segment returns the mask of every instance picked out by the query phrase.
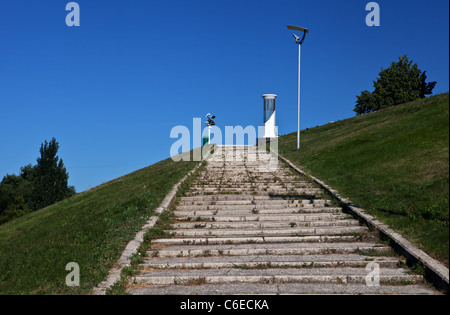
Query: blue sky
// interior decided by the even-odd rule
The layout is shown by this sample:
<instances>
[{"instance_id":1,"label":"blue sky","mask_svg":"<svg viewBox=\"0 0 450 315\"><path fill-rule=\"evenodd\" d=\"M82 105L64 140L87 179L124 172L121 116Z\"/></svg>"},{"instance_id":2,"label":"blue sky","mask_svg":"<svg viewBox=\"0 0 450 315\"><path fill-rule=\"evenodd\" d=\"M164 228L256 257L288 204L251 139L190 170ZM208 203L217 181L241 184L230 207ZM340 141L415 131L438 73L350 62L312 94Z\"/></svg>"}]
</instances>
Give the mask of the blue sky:
<instances>
[{"instance_id":1,"label":"blue sky","mask_svg":"<svg viewBox=\"0 0 450 315\"><path fill-rule=\"evenodd\" d=\"M170 130L177 125L185 125L192 129L192 118L214 113L219 126L258 126L262 124L262 94L277 93L277 123L280 135L296 131L297 119L297 47L287 23L307 27L311 30L302 47L302 96L301 127L307 128L354 116L355 96L365 89L372 90L372 83L382 67L386 68L400 56L406 54L428 73L428 81L438 81L434 94L449 91L449 0L377 0L381 10L381 26L369 28L365 23L367 0L319 0L315 1L259 0L196 0L184 1L162 0L80 0L80 27L69 27L65 24L67 0L3 0L0 9L0 178L9 173L20 173L20 167L36 161L41 143L55 137L60 144L59 156L63 159L70 176L69 182L79 192L169 157L170 148L176 139L170 139Z\"/></svg>"}]
</instances>

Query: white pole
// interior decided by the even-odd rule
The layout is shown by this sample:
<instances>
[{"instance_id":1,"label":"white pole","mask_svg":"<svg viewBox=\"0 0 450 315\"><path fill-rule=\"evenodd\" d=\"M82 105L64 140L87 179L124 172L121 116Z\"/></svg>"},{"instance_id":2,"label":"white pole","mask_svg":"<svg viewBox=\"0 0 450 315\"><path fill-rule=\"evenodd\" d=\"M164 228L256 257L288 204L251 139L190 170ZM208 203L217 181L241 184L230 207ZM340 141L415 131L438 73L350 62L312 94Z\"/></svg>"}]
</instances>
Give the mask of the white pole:
<instances>
[{"instance_id":1,"label":"white pole","mask_svg":"<svg viewBox=\"0 0 450 315\"><path fill-rule=\"evenodd\" d=\"M300 68L301 48L301 44L299 44L299 52L298 71L298 122L297 141L297 150L301 149L300 148Z\"/></svg>"}]
</instances>

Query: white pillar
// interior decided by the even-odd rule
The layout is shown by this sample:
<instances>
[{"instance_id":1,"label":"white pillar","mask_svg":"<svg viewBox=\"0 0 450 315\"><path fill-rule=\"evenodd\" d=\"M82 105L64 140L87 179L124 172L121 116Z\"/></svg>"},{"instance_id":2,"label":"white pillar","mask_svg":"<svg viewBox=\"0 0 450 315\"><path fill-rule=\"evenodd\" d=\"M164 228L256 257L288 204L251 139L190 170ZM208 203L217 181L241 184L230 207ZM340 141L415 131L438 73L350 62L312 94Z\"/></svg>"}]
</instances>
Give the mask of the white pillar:
<instances>
[{"instance_id":1,"label":"white pillar","mask_svg":"<svg viewBox=\"0 0 450 315\"><path fill-rule=\"evenodd\" d=\"M277 95L273 94L265 94L264 96L263 94L264 104L264 138L275 138L278 136L275 131L276 121L275 99L277 98Z\"/></svg>"}]
</instances>

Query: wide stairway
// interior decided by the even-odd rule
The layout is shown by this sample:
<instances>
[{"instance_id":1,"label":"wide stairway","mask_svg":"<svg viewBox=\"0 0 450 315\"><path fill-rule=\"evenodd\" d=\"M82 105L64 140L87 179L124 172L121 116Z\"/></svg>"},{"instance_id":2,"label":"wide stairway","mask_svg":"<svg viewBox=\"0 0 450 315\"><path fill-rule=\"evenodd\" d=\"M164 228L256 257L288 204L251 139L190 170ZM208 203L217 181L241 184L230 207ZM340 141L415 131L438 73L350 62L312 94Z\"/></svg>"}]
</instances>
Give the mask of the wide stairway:
<instances>
[{"instance_id":1,"label":"wide stairway","mask_svg":"<svg viewBox=\"0 0 450 315\"><path fill-rule=\"evenodd\" d=\"M422 276L414 274L404 266L403 259L395 255L390 247L380 242L373 232L345 213L325 195L321 189L266 153L257 153L249 147L219 147L193 180L188 191L180 199L174 211L175 219L173 223L172 237L153 240L150 249L141 267L140 274L130 279L127 291L132 294L186 294L190 295L239 294L436 294L434 290L425 285Z\"/></svg>"}]
</instances>

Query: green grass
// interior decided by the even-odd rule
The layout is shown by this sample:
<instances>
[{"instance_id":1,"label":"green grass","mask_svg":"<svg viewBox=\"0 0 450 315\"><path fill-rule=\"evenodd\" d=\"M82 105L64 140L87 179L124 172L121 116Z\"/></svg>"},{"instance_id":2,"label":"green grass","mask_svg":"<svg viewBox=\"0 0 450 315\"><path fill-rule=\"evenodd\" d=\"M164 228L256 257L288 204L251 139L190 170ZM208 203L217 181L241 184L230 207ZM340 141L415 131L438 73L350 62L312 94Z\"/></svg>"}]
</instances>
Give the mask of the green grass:
<instances>
[{"instance_id":1,"label":"green grass","mask_svg":"<svg viewBox=\"0 0 450 315\"><path fill-rule=\"evenodd\" d=\"M321 179L360 206L400 232L428 253L448 265L449 249L449 95L447 93L373 113L302 131L300 152L296 152L296 133L280 137L279 144L279 152L307 172Z\"/></svg>"},{"instance_id":2,"label":"green grass","mask_svg":"<svg viewBox=\"0 0 450 315\"><path fill-rule=\"evenodd\" d=\"M205 168L206 163L204 160L199 168L194 173L190 173L184 181L178 188L176 195L169 206L169 208L160 215L158 220L154 226L145 233L144 240L139 247L137 251L131 258L131 262L130 266L124 267L121 272L121 279L110 288L106 290L106 295L128 295L126 289L128 284L134 283L133 277L139 273L142 267L139 265L144 261L144 257L148 257L147 252L152 249L152 242L157 239L166 238L170 238L174 236L173 229L173 223L175 219L174 211L180 199L189 189L194 180L198 178L201 171ZM152 257L157 257L159 251L155 250Z\"/></svg>"},{"instance_id":3,"label":"green grass","mask_svg":"<svg viewBox=\"0 0 450 315\"><path fill-rule=\"evenodd\" d=\"M97 187L56 204L17 219L0 226L0 294L85 294L106 278L108 272L127 244L153 214L171 188L189 171L199 162L174 162L168 159ZM72 288L65 286L65 278L70 271L64 270L68 262L77 262L80 267L80 286Z\"/></svg>"}]
</instances>

